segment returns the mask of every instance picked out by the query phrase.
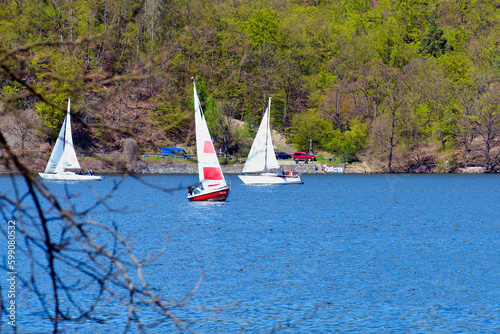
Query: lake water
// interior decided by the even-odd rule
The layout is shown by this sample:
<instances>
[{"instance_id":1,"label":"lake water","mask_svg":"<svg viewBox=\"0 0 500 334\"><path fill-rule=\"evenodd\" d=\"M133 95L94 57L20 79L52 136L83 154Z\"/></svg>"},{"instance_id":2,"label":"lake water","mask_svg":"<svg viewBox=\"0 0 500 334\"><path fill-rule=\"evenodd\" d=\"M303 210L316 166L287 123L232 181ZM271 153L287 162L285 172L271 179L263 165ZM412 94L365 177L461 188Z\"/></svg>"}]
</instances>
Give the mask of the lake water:
<instances>
[{"instance_id":1,"label":"lake water","mask_svg":"<svg viewBox=\"0 0 500 334\"><path fill-rule=\"evenodd\" d=\"M122 182L107 201L109 207L98 206L85 217L118 227L119 232L133 242L132 248L138 258L145 258L152 252L160 252L170 237L163 254L145 269L144 276L156 293L166 300L182 301L204 275L200 287L189 302L193 309L173 308L173 312L184 319L199 320L190 326L201 333L266 333L283 326L283 333L324 333L331 332L360 333L400 332L417 333L500 333L500 175L353 175L303 175L304 185L274 186L246 186L234 175L226 176L231 182L231 191L227 203L195 203L186 201L187 187L197 181L196 175L166 175L141 177L148 184L173 189L167 192L129 178ZM116 333L125 328L127 308L104 300L96 309L98 320L85 320L65 326L67 333ZM96 195L105 196L121 178L116 176L94 183L45 183L60 199L71 194L74 211L82 211L96 202ZM18 326L22 333L49 332L51 327L36 299L26 293L19 299ZM139 310L146 333L168 333L176 330L172 322L162 321L152 312ZM0 178L0 192L12 194L12 184L9 178ZM196 309L197 306L207 307L228 306L220 313ZM28 267L20 265L19 276L28 278ZM85 300L92 291L82 291L78 298ZM21 179L16 178L21 193L25 186ZM6 332L10 331L3 320L2 327ZM3 208L3 214L8 216L9 210Z\"/></svg>"}]
</instances>

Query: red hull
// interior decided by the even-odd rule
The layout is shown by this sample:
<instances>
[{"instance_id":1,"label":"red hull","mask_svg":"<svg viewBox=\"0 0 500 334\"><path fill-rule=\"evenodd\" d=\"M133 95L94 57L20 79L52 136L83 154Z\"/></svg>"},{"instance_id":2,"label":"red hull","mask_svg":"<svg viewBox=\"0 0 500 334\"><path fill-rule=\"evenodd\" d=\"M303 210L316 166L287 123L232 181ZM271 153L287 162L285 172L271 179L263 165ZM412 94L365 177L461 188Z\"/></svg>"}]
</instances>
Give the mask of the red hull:
<instances>
[{"instance_id":1,"label":"red hull","mask_svg":"<svg viewBox=\"0 0 500 334\"><path fill-rule=\"evenodd\" d=\"M229 192L229 188L225 188L227 189L218 190L214 191L214 192L196 195L192 196L193 197L188 197L188 200L193 201L225 201L228 196Z\"/></svg>"}]
</instances>

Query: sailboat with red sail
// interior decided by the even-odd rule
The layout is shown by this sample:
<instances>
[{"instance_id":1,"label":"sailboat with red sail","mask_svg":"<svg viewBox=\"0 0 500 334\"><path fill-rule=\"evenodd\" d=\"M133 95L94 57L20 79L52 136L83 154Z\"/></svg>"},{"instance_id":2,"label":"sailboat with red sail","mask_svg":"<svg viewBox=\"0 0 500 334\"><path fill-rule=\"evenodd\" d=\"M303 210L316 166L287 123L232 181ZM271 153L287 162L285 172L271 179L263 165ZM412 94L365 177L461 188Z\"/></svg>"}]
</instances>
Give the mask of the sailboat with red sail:
<instances>
[{"instance_id":1,"label":"sailboat with red sail","mask_svg":"<svg viewBox=\"0 0 500 334\"><path fill-rule=\"evenodd\" d=\"M188 200L193 201L225 201L229 193L229 189L220 166L207 125L203 111L198 97L195 83L193 81L194 91L194 102L197 154L199 181L198 185L188 188Z\"/></svg>"}]
</instances>

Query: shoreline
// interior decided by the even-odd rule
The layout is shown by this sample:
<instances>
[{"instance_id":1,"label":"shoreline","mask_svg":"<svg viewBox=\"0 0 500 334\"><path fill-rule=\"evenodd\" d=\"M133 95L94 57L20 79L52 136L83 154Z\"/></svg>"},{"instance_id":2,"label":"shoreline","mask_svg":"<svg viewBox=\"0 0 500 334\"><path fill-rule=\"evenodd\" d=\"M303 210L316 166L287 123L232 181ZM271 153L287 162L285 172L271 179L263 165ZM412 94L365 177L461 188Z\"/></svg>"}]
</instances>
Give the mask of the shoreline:
<instances>
[{"instance_id":1,"label":"shoreline","mask_svg":"<svg viewBox=\"0 0 500 334\"><path fill-rule=\"evenodd\" d=\"M198 168L197 164L173 164L167 165L153 164L149 164L140 168L135 174L153 175L158 174L198 174ZM321 173L325 173L322 169L322 164L317 162L305 164L303 163L295 164L295 162L292 164L282 163L281 168L286 172L292 171L295 173L306 174ZM230 164L225 165L221 164L221 169L224 174L241 174L244 165L240 164L236 165Z\"/></svg>"},{"instance_id":2,"label":"shoreline","mask_svg":"<svg viewBox=\"0 0 500 334\"><path fill-rule=\"evenodd\" d=\"M371 171L359 165L343 165L327 164L331 165L344 167L343 173L327 172L323 171L323 164L319 162L307 163L301 163L297 164L294 162L284 161L281 166L285 173L292 171L297 174L326 174L375 174L486 174L483 167L477 167L459 168L452 172L439 172L435 171L417 172L410 172L402 173L396 172L390 173L379 171ZM142 164L134 169L133 175L157 175L180 174L198 174L198 166L194 163L183 164L179 163L172 163L170 164ZM229 175L235 175L242 174L243 164L221 164L222 173ZM111 170L102 173L101 168L94 168L98 175L125 175L125 173L115 170ZM21 175L22 173L18 172L4 171L0 171L0 175ZM36 174L44 170L33 170L32 173ZM83 166L84 170L91 169Z\"/></svg>"}]
</instances>

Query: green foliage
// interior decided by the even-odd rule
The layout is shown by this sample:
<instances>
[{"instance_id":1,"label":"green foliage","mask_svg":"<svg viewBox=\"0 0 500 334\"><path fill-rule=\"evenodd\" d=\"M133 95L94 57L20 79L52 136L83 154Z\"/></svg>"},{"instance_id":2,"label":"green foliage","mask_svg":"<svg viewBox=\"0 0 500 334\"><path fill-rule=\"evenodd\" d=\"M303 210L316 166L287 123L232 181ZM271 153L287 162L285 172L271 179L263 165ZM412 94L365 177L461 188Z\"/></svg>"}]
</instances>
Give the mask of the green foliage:
<instances>
[{"instance_id":1,"label":"green foliage","mask_svg":"<svg viewBox=\"0 0 500 334\"><path fill-rule=\"evenodd\" d=\"M209 131L211 135L215 140L215 142L219 145L223 144L223 139L222 135L228 131L228 126L225 121L223 116L217 107L216 100L214 99L210 99L205 108L205 117Z\"/></svg>"},{"instance_id":2,"label":"green foliage","mask_svg":"<svg viewBox=\"0 0 500 334\"><path fill-rule=\"evenodd\" d=\"M445 108L441 114L436 114L431 126L432 136L435 141L440 143L440 149L449 148L454 148L457 142L458 130L457 125L459 121L459 115L460 111L454 106L450 106L449 110Z\"/></svg>"},{"instance_id":3,"label":"green foliage","mask_svg":"<svg viewBox=\"0 0 500 334\"><path fill-rule=\"evenodd\" d=\"M347 12L356 12L354 13L367 12L369 9L371 4L370 1L364 0L354 0L352 1L345 1L344 4Z\"/></svg>"},{"instance_id":4,"label":"green foliage","mask_svg":"<svg viewBox=\"0 0 500 334\"><path fill-rule=\"evenodd\" d=\"M152 119L158 128L163 130L166 134L179 135L182 131L181 129L185 128L191 118L184 110L180 99L176 99L166 94L160 94L152 99L156 107L151 116Z\"/></svg>"},{"instance_id":5,"label":"green foliage","mask_svg":"<svg viewBox=\"0 0 500 334\"><path fill-rule=\"evenodd\" d=\"M279 35L279 29L280 21L278 16L276 12L269 9L263 10L255 10L247 21L245 25L247 34L255 45L259 46L265 43L270 44L278 44L280 38Z\"/></svg>"},{"instance_id":6,"label":"green foliage","mask_svg":"<svg viewBox=\"0 0 500 334\"><path fill-rule=\"evenodd\" d=\"M380 4L380 9L386 16L387 11L392 11L393 15L389 15L388 19L394 18L398 24L398 32L401 36L405 44L413 44L418 42L421 36L421 32L425 26L426 18L433 14L433 9L435 0L398 0L394 1L390 0L382 0Z\"/></svg>"},{"instance_id":7,"label":"green foliage","mask_svg":"<svg viewBox=\"0 0 500 334\"><path fill-rule=\"evenodd\" d=\"M429 21L427 30L422 38L420 42L419 53L425 55L429 55L435 58L437 58L446 53L453 51L453 47L447 40L444 36L443 30L439 27L437 25L434 19L429 20Z\"/></svg>"},{"instance_id":8,"label":"green foliage","mask_svg":"<svg viewBox=\"0 0 500 334\"><path fill-rule=\"evenodd\" d=\"M37 56L31 64L32 69L39 73L35 86L45 97L49 101L56 105L61 106L62 110L54 107L42 101L36 104L36 112L40 117L44 126L50 130L54 136L56 136L63 121L68 99L71 98L73 107L76 105L83 82L77 79L81 71L81 64L78 59L67 55L58 51L44 54L45 57Z\"/></svg>"},{"instance_id":9,"label":"green foliage","mask_svg":"<svg viewBox=\"0 0 500 334\"><path fill-rule=\"evenodd\" d=\"M356 159L356 155L362 151L366 146L369 140L368 127L364 123L353 120L348 130L344 132L335 129L333 124L327 120L319 116L311 110L309 112L295 116L293 120L293 126L290 130L291 135L291 139L298 150L304 151L309 149L311 138L313 144L313 148L318 149L323 149L344 156L345 161L351 162Z\"/></svg>"},{"instance_id":10,"label":"green foliage","mask_svg":"<svg viewBox=\"0 0 500 334\"><path fill-rule=\"evenodd\" d=\"M448 53L439 58L440 63L444 68L446 77L452 79L455 84L465 84L469 85L472 84L472 80L474 68L470 59L467 55L458 53Z\"/></svg>"},{"instance_id":11,"label":"green foliage","mask_svg":"<svg viewBox=\"0 0 500 334\"><path fill-rule=\"evenodd\" d=\"M384 65L396 68L401 69L410 62L411 58L415 57L416 51L413 45L405 42L405 38L404 33L399 26L400 23L393 17L387 19L380 24L380 26L373 30L370 35L370 47L377 52L379 58Z\"/></svg>"},{"instance_id":12,"label":"green foliage","mask_svg":"<svg viewBox=\"0 0 500 334\"><path fill-rule=\"evenodd\" d=\"M424 104L416 104L413 108L413 118L412 120L415 126L424 136L428 136L432 132L433 118L433 113L431 109L428 105Z\"/></svg>"},{"instance_id":13,"label":"green foliage","mask_svg":"<svg viewBox=\"0 0 500 334\"><path fill-rule=\"evenodd\" d=\"M405 112L403 142L413 145L437 143L451 147L456 145L457 120L465 117L465 110L457 108L463 96L454 93L458 87L466 87L471 96L485 94L486 88L478 88L477 80L485 81L480 87L489 87L500 80L500 52L498 48L500 22L495 2L419 0L293 1L278 0L225 2L164 0L146 1L145 6L133 20L127 22L139 3L131 0L53 1L8 1L0 9L0 37L2 52L37 42L68 42L91 37L78 45L38 46L5 58L4 65L29 82L36 91L63 109L71 95L73 103L104 91L113 92L122 86L111 81L99 92L92 86L117 74L126 75L143 67L148 69L138 73L144 76L122 94L133 99L143 96L143 112L153 124L148 129L163 130L170 141L185 140L192 131L192 82L187 78L196 75L198 94L213 136L220 142L223 133L226 141L228 129L224 127L223 114L246 122L245 126L231 129L233 138L244 148L251 143L267 97L273 95L273 128L290 126L290 139L298 149L308 149L311 138L315 147L342 154L349 160L365 149L369 134L373 134L377 118L383 116L389 98L388 87L394 72L402 84L400 116ZM56 135L65 113L32 98L28 104L34 104L43 124ZM0 80L2 98L26 92L12 82ZM341 117L336 126L322 117L326 110L335 110ZM98 127L93 136L102 142L110 135ZM108 124L107 115L92 115L99 123ZM232 101L229 108L218 107L216 101ZM135 124L126 124L137 131Z\"/></svg>"},{"instance_id":14,"label":"green foliage","mask_svg":"<svg viewBox=\"0 0 500 334\"><path fill-rule=\"evenodd\" d=\"M209 95L208 90L204 81L201 81L196 84L197 94L200 101L201 106L204 111L206 110L205 104L210 101L207 101ZM194 100L192 103L193 109L194 107Z\"/></svg>"},{"instance_id":15,"label":"green foliage","mask_svg":"<svg viewBox=\"0 0 500 334\"><path fill-rule=\"evenodd\" d=\"M335 136L336 131L331 123L313 111L305 112L307 113L295 115L293 119L293 125L290 130L290 137L296 148L301 151L310 149L310 140L312 140L313 147L318 148L324 148L332 137Z\"/></svg>"},{"instance_id":16,"label":"green foliage","mask_svg":"<svg viewBox=\"0 0 500 334\"><path fill-rule=\"evenodd\" d=\"M232 129L232 137L237 144L238 142L239 148L239 156L245 157L248 156L249 151L256 134L259 125L258 122L252 114L247 119L247 120L243 126Z\"/></svg>"},{"instance_id":17,"label":"green foliage","mask_svg":"<svg viewBox=\"0 0 500 334\"><path fill-rule=\"evenodd\" d=\"M106 129L104 128L103 123L102 117L97 116L95 119L96 131L95 130L94 135L97 139L104 140L109 140L110 132Z\"/></svg>"},{"instance_id":18,"label":"green foliage","mask_svg":"<svg viewBox=\"0 0 500 334\"><path fill-rule=\"evenodd\" d=\"M336 76L322 69L318 74L309 78L310 80L307 85L311 93L309 98L316 104L320 104L324 100L329 89L337 83L338 79Z\"/></svg>"},{"instance_id":19,"label":"green foliage","mask_svg":"<svg viewBox=\"0 0 500 334\"><path fill-rule=\"evenodd\" d=\"M369 139L368 128L364 123L354 120L353 120L348 130L344 132L336 131L335 135L327 145L326 148L330 151L343 156L346 162L351 162L355 160L358 153L362 152L365 148L367 144Z\"/></svg>"},{"instance_id":20,"label":"green foliage","mask_svg":"<svg viewBox=\"0 0 500 334\"><path fill-rule=\"evenodd\" d=\"M17 108L22 109L26 108L27 104L25 100L20 99L20 93L24 91L22 86L19 83L10 81L5 84L0 90L1 94L0 95L6 100L10 100L12 105Z\"/></svg>"},{"instance_id":21,"label":"green foliage","mask_svg":"<svg viewBox=\"0 0 500 334\"><path fill-rule=\"evenodd\" d=\"M243 132L247 135L247 137L251 138L255 137L256 133L257 133L260 122L254 115L250 114L247 118L247 120L243 128Z\"/></svg>"},{"instance_id":22,"label":"green foliage","mask_svg":"<svg viewBox=\"0 0 500 334\"><path fill-rule=\"evenodd\" d=\"M64 96L60 95L50 95L49 97L51 101L57 105L60 105L62 109L56 108L44 102L38 103L36 106L36 112L41 118L44 124L51 132L54 139L56 138L64 119L66 112L64 106L67 106L68 101Z\"/></svg>"},{"instance_id":23,"label":"green foliage","mask_svg":"<svg viewBox=\"0 0 500 334\"><path fill-rule=\"evenodd\" d=\"M488 60L489 67L487 71L491 73L497 77L500 77L500 49L497 47L491 47L488 51L487 62Z\"/></svg>"}]
</instances>

